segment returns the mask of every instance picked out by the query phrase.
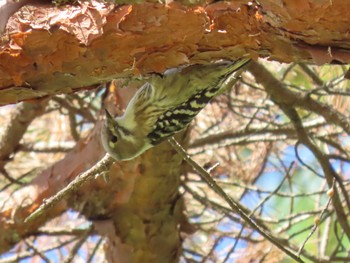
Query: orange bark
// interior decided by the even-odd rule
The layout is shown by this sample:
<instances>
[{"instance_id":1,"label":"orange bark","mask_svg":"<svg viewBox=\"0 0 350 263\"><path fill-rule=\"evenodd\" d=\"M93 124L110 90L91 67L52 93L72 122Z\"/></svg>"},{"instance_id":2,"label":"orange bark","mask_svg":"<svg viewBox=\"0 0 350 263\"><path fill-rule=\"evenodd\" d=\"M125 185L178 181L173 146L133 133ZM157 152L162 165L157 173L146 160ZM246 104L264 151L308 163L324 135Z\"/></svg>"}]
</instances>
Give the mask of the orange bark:
<instances>
[{"instance_id":1,"label":"orange bark","mask_svg":"<svg viewBox=\"0 0 350 263\"><path fill-rule=\"evenodd\" d=\"M350 61L350 57L347 51L349 47L348 18L349 2L340 0L328 1L277 1L261 0L261 6L245 4L241 1L220 2L202 7L187 7L177 3L172 3L168 5L147 3L136 5L111 6L98 3L84 3L80 6L53 7L49 6L27 6L25 11L19 12L10 19L0 47L0 105L60 93L67 93L119 77L163 71L168 68L190 63L202 63L222 58L231 59L244 56L263 57L286 62L301 60L319 63L336 61L345 63Z\"/></svg>"}]
</instances>

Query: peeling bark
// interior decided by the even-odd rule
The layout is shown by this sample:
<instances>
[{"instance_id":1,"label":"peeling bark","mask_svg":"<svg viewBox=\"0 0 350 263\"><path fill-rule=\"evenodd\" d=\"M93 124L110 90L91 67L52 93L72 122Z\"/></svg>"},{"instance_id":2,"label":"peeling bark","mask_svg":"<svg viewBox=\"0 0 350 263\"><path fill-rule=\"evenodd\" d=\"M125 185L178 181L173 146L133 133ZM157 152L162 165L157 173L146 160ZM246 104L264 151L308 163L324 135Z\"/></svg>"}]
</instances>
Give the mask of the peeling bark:
<instances>
[{"instance_id":1,"label":"peeling bark","mask_svg":"<svg viewBox=\"0 0 350 263\"><path fill-rule=\"evenodd\" d=\"M260 1L261 6L247 5L239 1L214 3L203 7L187 7L175 2L168 5L150 3L116 6L98 3L83 3L79 6L54 7L50 6L26 6L24 11L16 13L10 20L7 27L7 33L3 38L0 48L0 104L2 105L32 98L36 98L59 93L67 93L122 76L128 76L163 71L168 68L190 63L202 63L218 59L233 59L244 56L256 57L268 57L274 60L288 62L300 60L323 64L330 62L345 63L350 62L348 26L349 22L347 11L350 7L348 1L300 1L305 4L296 4L292 1L266 1Z\"/></svg>"},{"instance_id":2,"label":"peeling bark","mask_svg":"<svg viewBox=\"0 0 350 263\"><path fill-rule=\"evenodd\" d=\"M5 28L9 18L24 5L31 1L29 0L19 0L15 1L9 0L1 0L0 5L0 33L4 31Z\"/></svg>"}]
</instances>

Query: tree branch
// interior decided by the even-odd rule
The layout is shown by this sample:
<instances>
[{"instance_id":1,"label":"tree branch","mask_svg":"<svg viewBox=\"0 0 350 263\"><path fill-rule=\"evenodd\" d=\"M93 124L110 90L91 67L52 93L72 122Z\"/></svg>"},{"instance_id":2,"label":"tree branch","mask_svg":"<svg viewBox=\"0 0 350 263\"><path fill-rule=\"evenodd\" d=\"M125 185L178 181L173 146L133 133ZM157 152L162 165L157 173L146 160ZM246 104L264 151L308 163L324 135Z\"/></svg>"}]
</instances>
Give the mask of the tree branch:
<instances>
[{"instance_id":1,"label":"tree branch","mask_svg":"<svg viewBox=\"0 0 350 263\"><path fill-rule=\"evenodd\" d=\"M225 200L232 210L241 216L247 224L257 231L264 237L281 250L292 258L298 262L305 262L293 251L287 247L282 244L281 240L271 235L267 230L262 228L251 219L249 215L244 212L240 204L234 201L231 197L227 195L221 187L217 185L215 181L206 170L196 163L186 152L176 140L172 136L172 138L168 140L172 146L182 157L185 161L193 167L206 182L212 190Z\"/></svg>"},{"instance_id":2,"label":"tree branch","mask_svg":"<svg viewBox=\"0 0 350 263\"><path fill-rule=\"evenodd\" d=\"M344 197L346 201L347 207L350 207L350 199L339 175L335 172L327 157L311 140L307 132L303 126L302 122L297 112L294 107L298 106L305 109L312 110L316 113L322 116L330 123L340 126L345 130L349 124L346 120L345 126L343 116L332 109L327 111L323 109L329 108L325 106L325 105L313 100L309 96L300 94L289 90L281 83L267 70L261 65L253 61L248 67L249 71L255 76L256 80L262 84L265 88L267 93L271 96L272 101L276 103L289 118L292 122L298 135L299 141L305 145L314 155L321 166L329 188L332 188L334 178L337 180L342 191ZM341 199L336 188L332 199L337 215L338 220L350 240L350 226L346 219L347 217L342 205Z\"/></svg>"},{"instance_id":3,"label":"tree branch","mask_svg":"<svg viewBox=\"0 0 350 263\"><path fill-rule=\"evenodd\" d=\"M107 153L98 163L88 170L78 176L64 188L56 194L43 202L40 207L28 216L24 221L25 223L29 223L37 218L37 217L42 216L49 211L49 209L53 207L58 203L65 198L68 198L70 194L77 191L81 186L81 185L94 178L94 176L104 173L115 160L110 156Z\"/></svg>"}]
</instances>

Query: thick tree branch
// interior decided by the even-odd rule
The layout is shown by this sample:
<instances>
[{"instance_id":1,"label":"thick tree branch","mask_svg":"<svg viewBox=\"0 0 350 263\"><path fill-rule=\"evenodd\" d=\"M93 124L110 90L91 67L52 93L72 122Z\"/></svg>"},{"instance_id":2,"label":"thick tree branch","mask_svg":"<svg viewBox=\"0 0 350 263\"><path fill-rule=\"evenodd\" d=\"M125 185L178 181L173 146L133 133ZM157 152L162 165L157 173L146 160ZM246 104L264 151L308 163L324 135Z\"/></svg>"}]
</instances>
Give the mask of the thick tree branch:
<instances>
[{"instance_id":1,"label":"thick tree branch","mask_svg":"<svg viewBox=\"0 0 350 263\"><path fill-rule=\"evenodd\" d=\"M26 6L26 11L17 13L9 20L8 33L0 43L0 105L59 93L67 93L120 77L164 71L168 68L190 63L203 63L219 59L235 59L239 57L248 56L255 58L268 56L273 59L288 62L300 60L323 63L335 61L347 63L350 59L347 51L349 40L347 15L346 10L350 10L350 3L343 1L326 1L321 3L315 0L308 1L309 5L297 6L298 13L290 1L283 5L273 4L268 0L261 0L259 6L244 4L240 1L217 2L201 7L188 7L176 2L165 5L157 3L149 3L115 6L93 2L81 2L80 5L61 8L46 5Z\"/></svg>"}]
</instances>

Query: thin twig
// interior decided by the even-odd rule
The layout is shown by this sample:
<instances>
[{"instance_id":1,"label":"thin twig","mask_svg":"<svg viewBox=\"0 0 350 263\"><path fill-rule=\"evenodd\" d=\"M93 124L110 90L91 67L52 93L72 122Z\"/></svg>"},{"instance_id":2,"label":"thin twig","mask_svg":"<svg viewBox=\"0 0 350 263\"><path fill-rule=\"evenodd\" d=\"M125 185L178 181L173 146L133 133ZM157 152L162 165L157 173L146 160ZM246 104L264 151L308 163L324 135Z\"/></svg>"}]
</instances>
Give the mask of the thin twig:
<instances>
[{"instance_id":1,"label":"thin twig","mask_svg":"<svg viewBox=\"0 0 350 263\"><path fill-rule=\"evenodd\" d=\"M290 176L290 172L294 164L294 162L291 162L290 166L288 168L286 176L285 175L282 181L281 181L274 191L273 191L268 195L264 198L262 198L258 204L251 212L249 215L250 216L251 216L255 213L257 209L265 203L271 198L280 190L284 183L286 179L288 179Z\"/></svg>"},{"instance_id":2,"label":"thin twig","mask_svg":"<svg viewBox=\"0 0 350 263\"><path fill-rule=\"evenodd\" d=\"M54 206L59 202L70 194L76 191L81 185L90 180L94 178L95 175L102 173L115 161L110 155L106 154L98 163L88 170L78 176L64 188L55 195L48 199L43 202L40 207L27 217L23 222L28 223L40 216Z\"/></svg>"},{"instance_id":3,"label":"thin twig","mask_svg":"<svg viewBox=\"0 0 350 263\"><path fill-rule=\"evenodd\" d=\"M64 261L64 263L68 263L73 262L74 257L77 255L78 251L87 239L91 233L93 229L93 228L91 225L88 230L83 234L73 247L70 252L68 256Z\"/></svg>"},{"instance_id":4,"label":"thin twig","mask_svg":"<svg viewBox=\"0 0 350 263\"><path fill-rule=\"evenodd\" d=\"M343 194L347 207L350 207L350 199L344 186L342 178L336 173L327 156L313 141L309 134L304 127L302 121L296 108L297 107L307 110L322 116L330 124L334 124L341 127L346 132L350 135L350 123L346 117L329 106L312 99L308 93L296 93L286 88L284 84L280 82L263 66L252 61L249 66L249 70L255 77L257 81L263 84L267 93L271 96L271 100L278 106L294 125L299 141L311 151L319 163L322 169L328 185L331 188L334 177L338 181L340 190ZM340 194L338 192L336 188L332 200L338 220L347 236L350 237L350 226L346 219L346 214L342 205Z\"/></svg>"},{"instance_id":5,"label":"thin twig","mask_svg":"<svg viewBox=\"0 0 350 263\"><path fill-rule=\"evenodd\" d=\"M29 248L33 250L35 254L39 255L42 260L47 263L50 263L51 261L46 256L44 253L45 252L40 250L36 247L34 243L28 240L26 240L24 241Z\"/></svg>"},{"instance_id":6,"label":"thin twig","mask_svg":"<svg viewBox=\"0 0 350 263\"><path fill-rule=\"evenodd\" d=\"M86 263L91 263L93 259L96 254L98 249L102 243L103 242L103 238L101 237L96 243L96 244L91 253Z\"/></svg>"},{"instance_id":7,"label":"thin twig","mask_svg":"<svg viewBox=\"0 0 350 263\"><path fill-rule=\"evenodd\" d=\"M171 145L181 156L186 162L192 166L207 183L211 189L224 199L234 212L238 213L243 219L246 222L254 229L260 233L264 237L281 250L292 258L298 262L305 262L295 252L286 247L281 244L281 241L274 237L269 233L263 229L258 225L241 209L240 204L236 202L229 196L223 190L210 175L207 171L194 161L173 137L168 140Z\"/></svg>"},{"instance_id":8,"label":"thin twig","mask_svg":"<svg viewBox=\"0 0 350 263\"><path fill-rule=\"evenodd\" d=\"M23 262L20 260L24 260L32 257L37 253L34 251L30 251L26 250L28 251L20 252L12 256L6 258L2 258L0 259L0 263L6 263ZM51 251L59 249L67 245L69 245L73 242L77 240L77 238L75 237L73 238L68 240L57 244L57 243L53 245L52 244L48 247L41 248L41 251L44 253L53 252Z\"/></svg>"},{"instance_id":9,"label":"thin twig","mask_svg":"<svg viewBox=\"0 0 350 263\"><path fill-rule=\"evenodd\" d=\"M315 83L319 86L322 87L324 86L324 82L323 81L319 76L319 75L314 72L307 64L303 63L298 63L299 67L301 67L301 68L313 81Z\"/></svg>"},{"instance_id":10,"label":"thin twig","mask_svg":"<svg viewBox=\"0 0 350 263\"><path fill-rule=\"evenodd\" d=\"M307 242L311 237L316 230L319 224L320 223L315 222L315 223L311 230L309 234L302 244L298 252L299 257L303 249ZM325 207L324 208L321 212L321 213L318 219L318 222L320 222L325 212L328 208L331 202L332 198L332 196L330 196ZM333 184L331 189L334 191L336 179L334 177L333 182Z\"/></svg>"}]
</instances>

